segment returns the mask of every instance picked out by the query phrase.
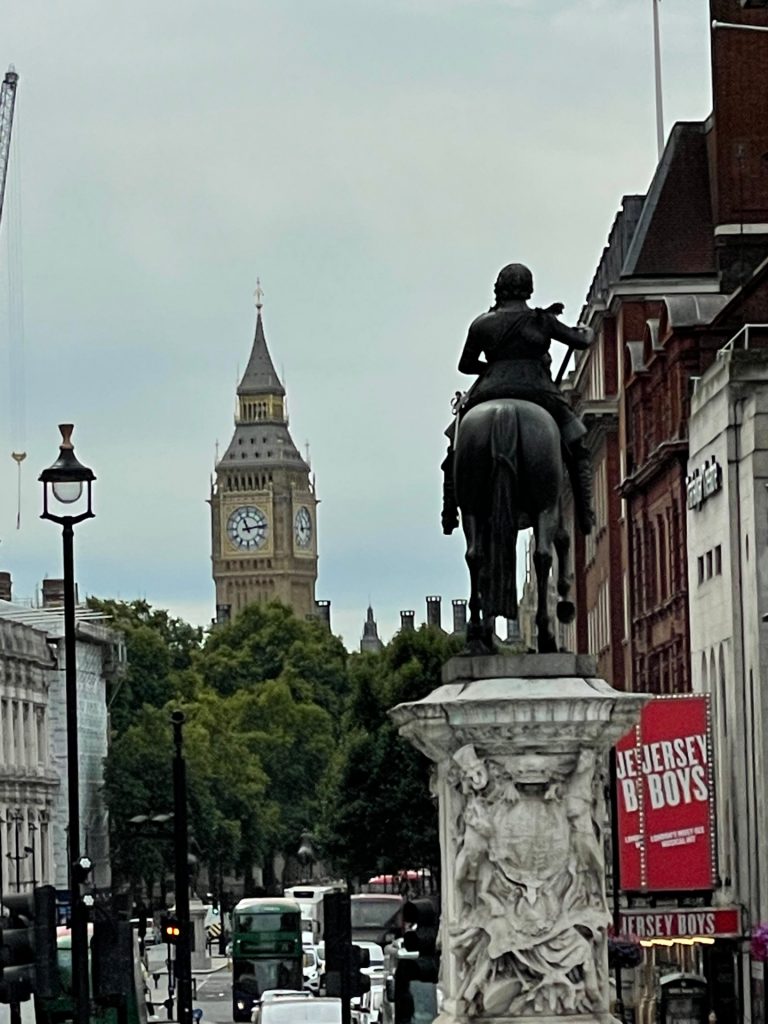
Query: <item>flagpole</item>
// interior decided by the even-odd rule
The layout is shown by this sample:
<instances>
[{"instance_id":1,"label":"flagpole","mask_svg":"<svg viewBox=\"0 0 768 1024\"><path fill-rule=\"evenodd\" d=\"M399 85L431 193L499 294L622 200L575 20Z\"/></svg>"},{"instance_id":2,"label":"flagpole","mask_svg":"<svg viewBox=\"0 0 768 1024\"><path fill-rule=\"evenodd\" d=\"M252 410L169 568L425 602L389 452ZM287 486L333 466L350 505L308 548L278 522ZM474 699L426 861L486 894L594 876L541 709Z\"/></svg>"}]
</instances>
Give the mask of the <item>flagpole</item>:
<instances>
[{"instance_id":1,"label":"flagpole","mask_svg":"<svg viewBox=\"0 0 768 1024\"><path fill-rule=\"evenodd\" d=\"M662 93L661 68L660 40L658 6L660 0L651 0L653 7L654 66L655 80L655 101L658 156L660 161L664 147L663 108Z\"/></svg>"}]
</instances>

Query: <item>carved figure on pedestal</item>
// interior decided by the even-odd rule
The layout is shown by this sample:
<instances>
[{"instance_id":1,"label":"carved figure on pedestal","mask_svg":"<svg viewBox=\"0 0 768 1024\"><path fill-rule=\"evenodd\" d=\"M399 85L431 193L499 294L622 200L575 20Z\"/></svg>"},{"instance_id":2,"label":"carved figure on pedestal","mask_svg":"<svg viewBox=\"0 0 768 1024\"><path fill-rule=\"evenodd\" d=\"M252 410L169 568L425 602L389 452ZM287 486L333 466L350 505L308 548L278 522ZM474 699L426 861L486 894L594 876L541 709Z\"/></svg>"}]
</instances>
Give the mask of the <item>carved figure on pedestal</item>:
<instances>
[{"instance_id":1,"label":"carved figure on pedestal","mask_svg":"<svg viewBox=\"0 0 768 1024\"><path fill-rule=\"evenodd\" d=\"M449 450L444 463L443 530L450 534L457 525L459 509L467 546L466 558L471 580L467 637L471 653L492 652L495 616L517 619L515 555L517 531L531 526L534 532L537 585L537 628L539 652L556 651L556 642L547 611L547 585L556 552L558 568L559 620L572 621L574 610L569 598L571 579L568 562L571 539L562 522L561 501L564 464L570 474L577 520L583 532L589 533L595 520L591 505L592 473L589 454L582 441L586 431L550 375L549 345L553 338L580 350L592 341L589 328L570 328L557 320L563 304L556 303L546 309L532 308L527 303L534 289L531 271L521 264L511 264L501 269L495 285L496 303L471 324L459 365L460 372L479 375L462 402L456 402L457 420L448 428Z\"/></svg>"},{"instance_id":2,"label":"carved figure on pedestal","mask_svg":"<svg viewBox=\"0 0 768 1024\"><path fill-rule=\"evenodd\" d=\"M600 1009L605 981L598 976L597 955L602 952L609 917L605 903L597 821L600 797L594 752L532 753L483 757L471 746L462 747L453 758L464 772L453 787L458 808L455 876L457 919L462 921L450 937L451 951L456 960L461 980L456 997L461 1011L472 1017L591 1012Z\"/></svg>"}]
</instances>

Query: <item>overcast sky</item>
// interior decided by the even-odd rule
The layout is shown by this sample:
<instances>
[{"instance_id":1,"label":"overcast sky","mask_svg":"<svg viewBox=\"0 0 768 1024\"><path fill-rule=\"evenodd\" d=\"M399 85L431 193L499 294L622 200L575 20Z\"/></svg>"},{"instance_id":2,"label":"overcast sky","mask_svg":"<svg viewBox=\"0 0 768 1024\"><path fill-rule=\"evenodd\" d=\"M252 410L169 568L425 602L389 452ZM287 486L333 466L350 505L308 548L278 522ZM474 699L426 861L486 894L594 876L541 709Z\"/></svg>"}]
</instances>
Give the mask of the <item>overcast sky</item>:
<instances>
[{"instance_id":1,"label":"overcast sky","mask_svg":"<svg viewBox=\"0 0 768 1024\"><path fill-rule=\"evenodd\" d=\"M14 149L0 240L0 356L3 380L0 438L0 568L14 574L14 598L33 600L42 577L62 574L58 528L39 521L39 472L57 457L58 421L74 421L77 454L96 471L96 518L76 532L76 570L81 593L148 601L202 625L213 616L208 497L216 440L225 446L233 429L234 390L253 338L255 278L262 278L266 339L287 386L292 435L300 448L309 440L320 500L318 597L332 600L334 630L354 647L370 600L385 640L397 629L400 608L414 608L423 620L425 594L441 594L447 619L451 598L467 596L462 540L440 534L440 465L451 394L470 382L455 371L468 322L490 304L495 273L508 261L526 261L534 271L537 304L565 301L565 320L575 322L623 193L645 192L656 164L650 0L117 0L6 0L0 6L0 68L13 63L20 75ZM661 5L665 121L702 119L710 112L708 5L700 0L665 0ZM19 402L21 341L9 325L9 275L17 309L23 288L25 403ZM23 449L21 530L16 531L16 471L10 452Z\"/></svg>"}]
</instances>

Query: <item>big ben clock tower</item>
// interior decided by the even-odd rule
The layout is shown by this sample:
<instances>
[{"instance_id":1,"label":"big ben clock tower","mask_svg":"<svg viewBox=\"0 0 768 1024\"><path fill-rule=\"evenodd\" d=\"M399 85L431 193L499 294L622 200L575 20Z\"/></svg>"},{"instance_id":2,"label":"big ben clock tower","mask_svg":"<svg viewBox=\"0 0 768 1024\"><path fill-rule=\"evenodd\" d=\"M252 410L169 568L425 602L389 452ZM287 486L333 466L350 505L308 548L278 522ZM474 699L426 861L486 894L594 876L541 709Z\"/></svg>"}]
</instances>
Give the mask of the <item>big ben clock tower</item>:
<instances>
[{"instance_id":1,"label":"big ben clock tower","mask_svg":"<svg viewBox=\"0 0 768 1024\"><path fill-rule=\"evenodd\" d=\"M212 522L212 569L216 592L217 620L233 617L249 603L276 600L288 605L300 618L314 616L317 571L316 512L317 501L307 462L303 459L290 436L285 406L285 390L277 375L268 350L262 320L262 290L258 286L256 330L250 357L237 391L237 407L233 437L222 458L218 461L210 499Z\"/></svg>"}]
</instances>

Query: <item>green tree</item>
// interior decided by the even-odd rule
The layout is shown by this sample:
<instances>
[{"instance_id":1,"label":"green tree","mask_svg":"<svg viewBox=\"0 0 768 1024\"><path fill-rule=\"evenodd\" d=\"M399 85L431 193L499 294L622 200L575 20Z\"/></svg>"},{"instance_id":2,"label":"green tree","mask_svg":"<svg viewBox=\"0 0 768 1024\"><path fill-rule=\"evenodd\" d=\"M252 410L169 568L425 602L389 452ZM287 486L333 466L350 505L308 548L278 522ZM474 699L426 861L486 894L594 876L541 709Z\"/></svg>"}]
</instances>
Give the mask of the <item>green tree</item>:
<instances>
[{"instance_id":1,"label":"green tree","mask_svg":"<svg viewBox=\"0 0 768 1024\"><path fill-rule=\"evenodd\" d=\"M191 697L199 683L193 667L202 642L202 630L169 615L167 611L153 609L144 599L130 602L89 598L89 607L107 614L112 627L124 635L127 666L110 697L111 726L119 734L128 728L137 712L146 704L157 708L162 707L175 696Z\"/></svg>"},{"instance_id":2,"label":"green tree","mask_svg":"<svg viewBox=\"0 0 768 1024\"><path fill-rule=\"evenodd\" d=\"M323 807L323 841L326 850L348 875L362 877L376 872L426 866L437 872L439 857L436 807L429 790L430 762L400 736L386 713L399 702L420 700L440 684L441 665L461 646L458 641L433 628L424 627L416 632L400 632L380 654L355 656L350 667L351 693L344 719L344 738L326 776L327 792Z\"/></svg>"},{"instance_id":3,"label":"green tree","mask_svg":"<svg viewBox=\"0 0 768 1024\"><path fill-rule=\"evenodd\" d=\"M163 878L169 866L169 851L137 836L131 817L167 812L172 804L170 710L181 707L187 716L184 733L188 772L189 805L197 856L207 863L214 878L235 866L249 875L256 864L270 865L273 853L294 854L303 828L314 827L319 819L322 783L338 741L340 715L348 696L347 656L342 644L319 624L301 621L282 605L250 606L231 624L215 629L202 644L202 632L142 602L93 601L91 606L107 613L125 636L128 669L112 697L113 740L106 766L106 792L116 847L115 871L136 885L142 880Z\"/></svg>"}]
</instances>

